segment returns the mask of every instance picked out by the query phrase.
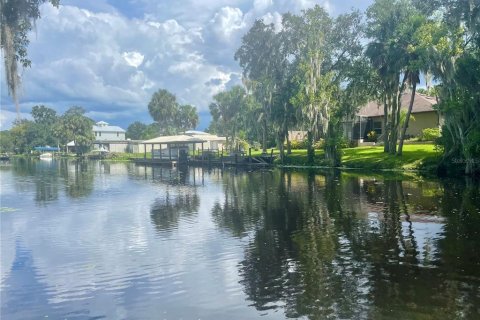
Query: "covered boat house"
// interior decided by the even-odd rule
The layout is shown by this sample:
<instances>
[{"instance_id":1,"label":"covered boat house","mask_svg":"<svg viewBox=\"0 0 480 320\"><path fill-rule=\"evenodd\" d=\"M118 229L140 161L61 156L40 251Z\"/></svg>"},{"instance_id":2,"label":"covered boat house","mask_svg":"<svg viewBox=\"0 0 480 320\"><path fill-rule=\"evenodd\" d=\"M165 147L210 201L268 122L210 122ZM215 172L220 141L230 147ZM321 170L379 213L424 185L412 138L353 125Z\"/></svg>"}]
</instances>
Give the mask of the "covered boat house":
<instances>
[{"instance_id":1,"label":"covered boat house","mask_svg":"<svg viewBox=\"0 0 480 320\"><path fill-rule=\"evenodd\" d=\"M173 164L178 163L187 163L190 150L197 150L197 146L200 146L200 150L204 151L204 144L208 141L199 137L193 137L189 135L176 135L174 136L162 136L141 142L144 146L144 156L143 160L146 162L155 163L169 163ZM151 149L151 157L147 160L147 149Z\"/></svg>"}]
</instances>

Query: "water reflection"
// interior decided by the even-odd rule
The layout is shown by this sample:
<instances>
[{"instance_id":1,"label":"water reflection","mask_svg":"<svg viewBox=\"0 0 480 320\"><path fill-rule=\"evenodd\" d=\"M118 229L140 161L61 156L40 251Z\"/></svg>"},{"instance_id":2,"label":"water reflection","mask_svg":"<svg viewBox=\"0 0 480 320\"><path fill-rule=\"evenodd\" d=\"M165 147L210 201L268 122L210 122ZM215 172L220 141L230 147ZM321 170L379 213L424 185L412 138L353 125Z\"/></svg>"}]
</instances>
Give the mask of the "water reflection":
<instances>
[{"instance_id":1,"label":"water reflection","mask_svg":"<svg viewBox=\"0 0 480 320\"><path fill-rule=\"evenodd\" d=\"M63 179L64 178L66 190L68 195L73 198L77 198L89 196L93 190L94 179L94 175L93 171L89 165L88 161L74 161L70 163L62 161L60 168Z\"/></svg>"},{"instance_id":2,"label":"water reflection","mask_svg":"<svg viewBox=\"0 0 480 320\"><path fill-rule=\"evenodd\" d=\"M409 318L415 315L445 317L455 317L459 309L465 311L468 319L479 312L473 307L478 305L479 271L478 254L469 244L479 244L478 186L464 189L463 202L460 207L469 218L468 226L475 225L477 229L456 230L454 238L459 240L447 250L441 248L442 244L450 243L448 227L449 223L438 209L445 201L452 203L454 189L444 188L441 184L387 179L383 180L352 177L331 171L319 173L281 173L277 175L262 173L251 179L245 174L237 176L227 175L223 179L225 196L223 203L216 203L212 212L217 223L237 235L253 233L253 237L246 250L240 271L246 294L258 310L283 308L288 317L307 316L311 318L374 318L378 317ZM450 269L469 273L468 280L449 279L449 290L445 290L445 275ZM448 263L448 268L443 260L451 255L470 267ZM445 194L445 200L440 196L447 189L451 190ZM452 295L452 285L458 294ZM473 242L463 242L470 237Z\"/></svg>"},{"instance_id":3,"label":"water reflection","mask_svg":"<svg viewBox=\"0 0 480 320\"><path fill-rule=\"evenodd\" d=\"M193 194L187 193L173 195L167 191L166 195L161 198L157 198L150 208L150 216L155 227L160 232L170 231L176 228L181 216L185 217L192 214L197 213L200 203L200 199L198 195L194 193Z\"/></svg>"},{"instance_id":4,"label":"water reflection","mask_svg":"<svg viewBox=\"0 0 480 320\"><path fill-rule=\"evenodd\" d=\"M135 166L134 170L137 177L143 177L144 180L154 181L160 183L173 186L199 186L204 185L205 177L205 170L202 168L189 168L186 166L171 167L153 166Z\"/></svg>"},{"instance_id":5,"label":"water reflection","mask_svg":"<svg viewBox=\"0 0 480 320\"><path fill-rule=\"evenodd\" d=\"M10 319L25 319L48 315L54 318L87 318L91 316L124 319L189 318L228 319L248 319L262 317L266 319L300 318L323 319L421 319L480 318L480 191L478 182L451 180L442 181L379 175L372 176L334 171L292 171L266 170L250 172L233 170L204 170L200 168L176 168L146 167L123 163L60 161L44 162L18 160L9 168L2 168L2 206L19 210L1 212L1 316Z\"/></svg>"}]
</instances>

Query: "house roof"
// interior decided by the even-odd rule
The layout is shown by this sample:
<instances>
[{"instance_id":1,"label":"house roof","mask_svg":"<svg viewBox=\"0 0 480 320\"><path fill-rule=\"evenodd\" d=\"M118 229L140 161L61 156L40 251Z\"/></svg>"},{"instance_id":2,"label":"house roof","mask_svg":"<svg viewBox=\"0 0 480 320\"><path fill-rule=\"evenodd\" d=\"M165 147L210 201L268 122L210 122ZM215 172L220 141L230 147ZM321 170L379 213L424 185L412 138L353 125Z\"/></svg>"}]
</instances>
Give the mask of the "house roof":
<instances>
[{"instance_id":1,"label":"house roof","mask_svg":"<svg viewBox=\"0 0 480 320\"><path fill-rule=\"evenodd\" d=\"M174 136L162 136L148 140L141 142L144 144L156 144L163 143L161 144L192 143L200 143L208 141L202 138L185 135L176 135Z\"/></svg>"},{"instance_id":2,"label":"house roof","mask_svg":"<svg viewBox=\"0 0 480 320\"><path fill-rule=\"evenodd\" d=\"M412 109L412 113L432 112L435 111L433 107L437 102L435 98L420 93L416 93L414 103ZM362 116L371 117L384 116L384 109L382 104L377 101L370 101L357 112L357 115ZM408 109L411 97L411 92L404 92L401 98L401 109Z\"/></svg>"},{"instance_id":3,"label":"house roof","mask_svg":"<svg viewBox=\"0 0 480 320\"><path fill-rule=\"evenodd\" d=\"M104 125L100 126L96 125L93 125L93 131L96 132L126 132L125 130L120 127L116 126Z\"/></svg>"},{"instance_id":4,"label":"house roof","mask_svg":"<svg viewBox=\"0 0 480 320\"><path fill-rule=\"evenodd\" d=\"M219 141L223 142L226 141L226 137L224 137L218 136L207 132L192 130L188 130L190 131L186 131L185 134L190 136L195 137L208 141Z\"/></svg>"},{"instance_id":5,"label":"house roof","mask_svg":"<svg viewBox=\"0 0 480 320\"><path fill-rule=\"evenodd\" d=\"M185 134L188 135L209 135L209 133L201 131L193 130L192 130L185 131Z\"/></svg>"}]
</instances>

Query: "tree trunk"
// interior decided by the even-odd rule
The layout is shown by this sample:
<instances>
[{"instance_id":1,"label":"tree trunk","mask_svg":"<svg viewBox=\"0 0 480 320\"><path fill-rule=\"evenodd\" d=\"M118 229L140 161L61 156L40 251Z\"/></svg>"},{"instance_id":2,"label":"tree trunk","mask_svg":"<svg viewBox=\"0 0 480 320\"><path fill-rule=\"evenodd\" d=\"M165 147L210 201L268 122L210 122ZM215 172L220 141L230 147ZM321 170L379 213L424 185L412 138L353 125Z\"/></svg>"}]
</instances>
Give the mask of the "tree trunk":
<instances>
[{"instance_id":1,"label":"tree trunk","mask_svg":"<svg viewBox=\"0 0 480 320\"><path fill-rule=\"evenodd\" d=\"M390 142L390 146L389 153L393 155L397 152L397 145L399 124L401 109L401 100L407 80L410 75L410 72L405 72L402 79L402 83L397 83L395 87L397 88L395 91L395 100L393 101L392 116L392 122Z\"/></svg>"},{"instance_id":2,"label":"tree trunk","mask_svg":"<svg viewBox=\"0 0 480 320\"><path fill-rule=\"evenodd\" d=\"M398 121L397 116L398 110L400 107L398 103L397 96L397 94L396 94L392 104L390 122L391 128L390 126L389 147L389 154L395 154L396 150L396 144L398 129Z\"/></svg>"},{"instance_id":3,"label":"tree trunk","mask_svg":"<svg viewBox=\"0 0 480 320\"><path fill-rule=\"evenodd\" d=\"M408 110L407 111L405 122L404 122L402 130L398 147L397 154L401 156L403 151L403 145L407 128L408 126L411 113L412 110L415 97L416 89L416 85L417 85L416 81L413 81L413 84L411 97Z\"/></svg>"},{"instance_id":4,"label":"tree trunk","mask_svg":"<svg viewBox=\"0 0 480 320\"><path fill-rule=\"evenodd\" d=\"M281 133L279 133L278 136L278 140L277 142L279 150L281 163L283 164L284 162L285 157L284 142L284 135Z\"/></svg>"},{"instance_id":5,"label":"tree trunk","mask_svg":"<svg viewBox=\"0 0 480 320\"><path fill-rule=\"evenodd\" d=\"M290 141L288 133L287 134L287 138L286 136L287 142L287 155L290 155L292 153L291 150L291 141Z\"/></svg>"},{"instance_id":6,"label":"tree trunk","mask_svg":"<svg viewBox=\"0 0 480 320\"><path fill-rule=\"evenodd\" d=\"M308 132L307 130L307 161L309 165L313 165L314 163L315 151L313 145L313 133L310 129Z\"/></svg>"},{"instance_id":7,"label":"tree trunk","mask_svg":"<svg viewBox=\"0 0 480 320\"><path fill-rule=\"evenodd\" d=\"M388 107L387 98L388 97L384 96L384 116L383 120L384 126L383 131L384 149L384 153L388 153L389 151L389 133L388 114Z\"/></svg>"},{"instance_id":8,"label":"tree trunk","mask_svg":"<svg viewBox=\"0 0 480 320\"><path fill-rule=\"evenodd\" d=\"M339 152L339 148L337 144L336 137L336 130L331 123L328 127L328 128L327 132L325 136L325 145L324 149L325 153L325 158L331 161L331 166L336 167L340 166L341 162L341 158Z\"/></svg>"},{"instance_id":9,"label":"tree trunk","mask_svg":"<svg viewBox=\"0 0 480 320\"><path fill-rule=\"evenodd\" d=\"M266 119L263 120L263 124L262 143L262 151L265 155L266 153L266 138L267 124Z\"/></svg>"}]
</instances>

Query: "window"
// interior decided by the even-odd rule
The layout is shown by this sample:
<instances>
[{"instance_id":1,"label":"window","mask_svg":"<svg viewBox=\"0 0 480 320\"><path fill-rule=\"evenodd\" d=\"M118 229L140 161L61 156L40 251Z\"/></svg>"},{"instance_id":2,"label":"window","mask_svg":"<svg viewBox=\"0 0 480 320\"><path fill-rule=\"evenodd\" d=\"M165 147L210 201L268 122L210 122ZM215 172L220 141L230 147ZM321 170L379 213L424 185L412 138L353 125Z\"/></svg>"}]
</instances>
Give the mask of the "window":
<instances>
[{"instance_id":1,"label":"window","mask_svg":"<svg viewBox=\"0 0 480 320\"><path fill-rule=\"evenodd\" d=\"M117 132L117 137L119 137L119 132Z\"/></svg>"},{"instance_id":2,"label":"window","mask_svg":"<svg viewBox=\"0 0 480 320\"><path fill-rule=\"evenodd\" d=\"M97 132L99 133L99 137L101 137L101 132Z\"/></svg>"},{"instance_id":3,"label":"window","mask_svg":"<svg viewBox=\"0 0 480 320\"><path fill-rule=\"evenodd\" d=\"M377 134L381 134L382 132L382 122L380 121L374 121L373 125L373 129Z\"/></svg>"}]
</instances>

